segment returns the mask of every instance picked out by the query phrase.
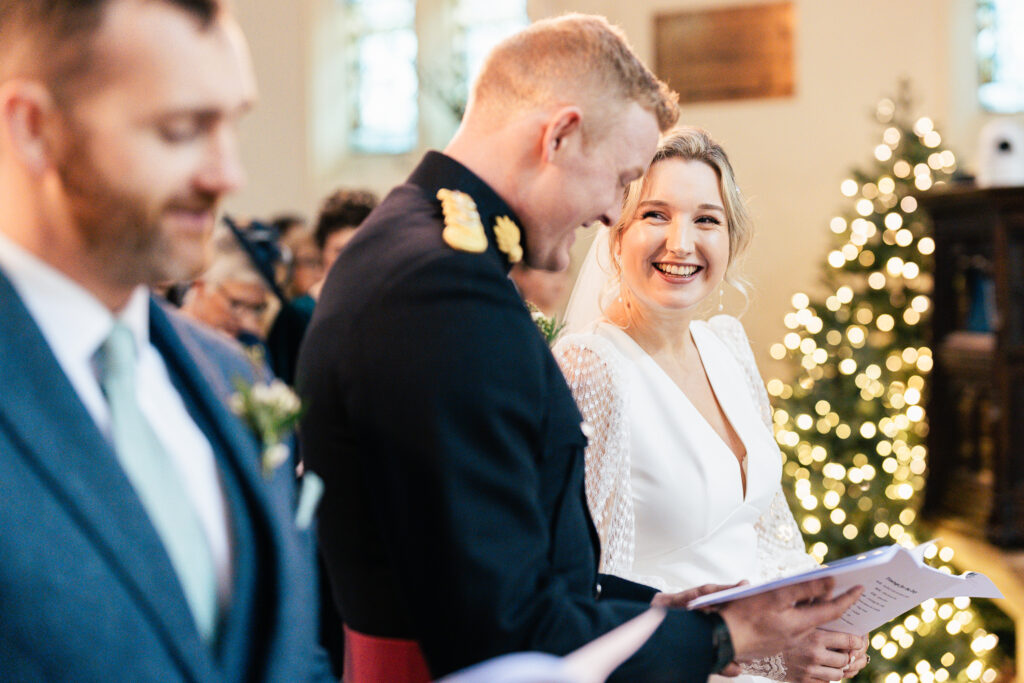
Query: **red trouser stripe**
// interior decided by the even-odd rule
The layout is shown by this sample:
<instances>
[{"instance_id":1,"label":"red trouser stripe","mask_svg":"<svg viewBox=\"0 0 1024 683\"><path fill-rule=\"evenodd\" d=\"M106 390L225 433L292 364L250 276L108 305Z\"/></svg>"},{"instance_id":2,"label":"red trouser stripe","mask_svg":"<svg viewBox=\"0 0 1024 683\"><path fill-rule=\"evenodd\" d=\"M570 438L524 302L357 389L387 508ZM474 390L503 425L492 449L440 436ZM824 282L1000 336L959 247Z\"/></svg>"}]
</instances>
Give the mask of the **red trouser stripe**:
<instances>
[{"instance_id":1,"label":"red trouser stripe","mask_svg":"<svg viewBox=\"0 0 1024 683\"><path fill-rule=\"evenodd\" d=\"M422 651L416 641L365 635L344 626L345 644L344 681L348 683L429 683L431 679Z\"/></svg>"}]
</instances>

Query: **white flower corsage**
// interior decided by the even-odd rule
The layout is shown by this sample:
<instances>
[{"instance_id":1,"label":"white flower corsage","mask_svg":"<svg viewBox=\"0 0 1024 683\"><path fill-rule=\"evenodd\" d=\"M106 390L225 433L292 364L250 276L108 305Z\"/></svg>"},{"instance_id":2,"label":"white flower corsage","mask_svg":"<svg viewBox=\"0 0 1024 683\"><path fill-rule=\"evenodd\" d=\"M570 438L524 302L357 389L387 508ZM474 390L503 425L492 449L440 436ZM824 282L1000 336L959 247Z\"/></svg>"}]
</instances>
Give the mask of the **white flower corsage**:
<instances>
[{"instance_id":1,"label":"white flower corsage","mask_svg":"<svg viewBox=\"0 0 1024 683\"><path fill-rule=\"evenodd\" d=\"M295 428L303 413L303 407L297 394L286 384L277 378L268 383L260 382L249 384L238 378L235 382L237 392L230 398L230 406L233 412L244 420L260 439L263 447L262 458L262 469L264 477L269 477L275 469L286 461L289 455L289 450L284 441Z\"/></svg>"},{"instance_id":2,"label":"white flower corsage","mask_svg":"<svg viewBox=\"0 0 1024 683\"><path fill-rule=\"evenodd\" d=\"M533 321L546 340L549 346L553 344L559 334L566 325L558 321L555 316L546 316L533 302L525 302Z\"/></svg>"}]
</instances>

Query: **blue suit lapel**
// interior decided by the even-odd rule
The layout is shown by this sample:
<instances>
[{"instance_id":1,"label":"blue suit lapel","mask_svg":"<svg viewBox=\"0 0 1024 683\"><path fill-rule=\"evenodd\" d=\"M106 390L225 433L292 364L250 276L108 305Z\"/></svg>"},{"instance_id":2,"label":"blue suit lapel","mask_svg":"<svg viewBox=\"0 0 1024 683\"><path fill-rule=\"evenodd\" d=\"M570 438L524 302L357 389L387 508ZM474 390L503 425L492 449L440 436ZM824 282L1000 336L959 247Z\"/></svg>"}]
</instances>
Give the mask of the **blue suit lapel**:
<instances>
[{"instance_id":1,"label":"blue suit lapel","mask_svg":"<svg viewBox=\"0 0 1024 683\"><path fill-rule=\"evenodd\" d=\"M159 538L108 442L104 439L54 357L40 331L6 277L0 271L0 348L10 350L0 355L0 380L5 388L0 394L0 416L21 446L21 454L39 474L108 561L112 579L123 583L151 622L188 678L205 681L217 678L208 649L201 643L177 578Z\"/></svg>"},{"instance_id":2,"label":"blue suit lapel","mask_svg":"<svg viewBox=\"0 0 1024 683\"><path fill-rule=\"evenodd\" d=\"M225 672L242 672L254 653L269 647L274 640L272 630L283 626L274 619L281 588L267 578L282 575L276 561L282 557L280 522L267 513L275 506L270 498L285 487L269 487L260 470L260 446L247 426L227 409L235 372L246 382L253 378L247 368L232 369L228 362L215 362L186 323L154 303L150 308L152 342L160 351L193 419L205 433L216 453L231 517L235 574L231 604L222 628L220 658Z\"/></svg>"}]
</instances>

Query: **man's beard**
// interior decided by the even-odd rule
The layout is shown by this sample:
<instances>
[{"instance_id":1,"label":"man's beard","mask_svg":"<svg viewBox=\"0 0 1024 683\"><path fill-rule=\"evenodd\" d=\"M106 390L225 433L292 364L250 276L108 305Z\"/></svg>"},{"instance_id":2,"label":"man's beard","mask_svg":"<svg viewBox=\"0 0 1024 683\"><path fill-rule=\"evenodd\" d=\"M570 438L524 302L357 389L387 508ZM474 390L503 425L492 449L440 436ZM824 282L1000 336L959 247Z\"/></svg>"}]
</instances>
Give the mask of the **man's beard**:
<instances>
[{"instance_id":1,"label":"man's beard","mask_svg":"<svg viewBox=\"0 0 1024 683\"><path fill-rule=\"evenodd\" d=\"M172 236L161 224L167 205L153 205L139 194L119 189L99 170L89 155L86 136L80 133L72 136L73 142L57 165L57 170L68 200L70 216L86 248L97 262L104 264L106 277L122 286L151 285L192 279L202 268L202 248L189 250L186 245L174 244ZM208 198L212 210L216 199Z\"/></svg>"}]
</instances>

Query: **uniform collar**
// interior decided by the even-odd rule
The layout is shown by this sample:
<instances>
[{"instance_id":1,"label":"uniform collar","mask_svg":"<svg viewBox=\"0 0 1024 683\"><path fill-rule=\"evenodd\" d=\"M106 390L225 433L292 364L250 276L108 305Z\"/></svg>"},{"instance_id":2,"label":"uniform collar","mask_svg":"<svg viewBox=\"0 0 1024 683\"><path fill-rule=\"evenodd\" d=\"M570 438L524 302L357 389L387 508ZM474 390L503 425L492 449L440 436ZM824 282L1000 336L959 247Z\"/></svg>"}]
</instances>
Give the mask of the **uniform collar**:
<instances>
[{"instance_id":1,"label":"uniform collar","mask_svg":"<svg viewBox=\"0 0 1024 683\"><path fill-rule=\"evenodd\" d=\"M435 201L440 212L440 201L435 198L439 189L457 190L468 194L475 202L488 238L488 252L499 259L506 273L510 270L512 265L505 254L498 250L494 232L495 220L500 216L507 216L519 227L524 251L526 247L526 235L522 224L512 209L489 185L470 170L454 159L440 152L428 151L420 163L409 177L408 182L419 187Z\"/></svg>"}]
</instances>

